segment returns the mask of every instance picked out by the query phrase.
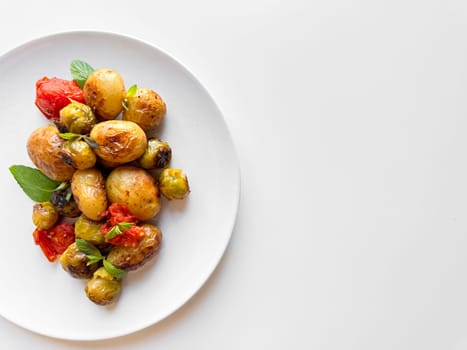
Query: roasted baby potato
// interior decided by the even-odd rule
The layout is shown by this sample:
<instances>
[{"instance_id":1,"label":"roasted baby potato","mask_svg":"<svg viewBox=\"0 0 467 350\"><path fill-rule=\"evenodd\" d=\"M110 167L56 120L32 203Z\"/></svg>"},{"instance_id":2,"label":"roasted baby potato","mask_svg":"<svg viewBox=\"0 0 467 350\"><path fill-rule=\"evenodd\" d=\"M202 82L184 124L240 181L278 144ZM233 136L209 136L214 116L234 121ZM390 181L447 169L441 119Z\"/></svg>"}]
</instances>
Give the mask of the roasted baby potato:
<instances>
[{"instance_id":1,"label":"roasted baby potato","mask_svg":"<svg viewBox=\"0 0 467 350\"><path fill-rule=\"evenodd\" d=\"M133 166L121 166L112 170L107 178L106 183L107 195L110 202L125 205L135 217L142 221L148 220L155 216L159 211L161 207L161 200L159 190L153 177L146 170Z\"/></svg>"},{"instance_id":2,"label":"roasted baby potato","mask_svg":"<svg viewBox=\"0 0 467 350\"><path fill-rule=\"evenodd\" d=\"M107 260L117 268L128 270L134 270L145 264L154 255L161 245L162 237L162 233L156 226L149 224L144 224L140 227L144 228L145 234L143 239L137 247L133 247L115 246L111 248L107 257Z\"/></svg>"},{"instance_id":3,"label":"roasted baby potato","mask_svg":"<svg viewBox=\"0 0 467 350\"><path fill-rule=\"evenodd\" d=\"M146 133L135 123L129 121L115 120L111 120L99 123L91 130L90 137L97 143L98 147L94 152L103 160L114 164L117 163L121 164L130 162L139 158L144 153L147 143Z\"/></svg>"},{"instance_id":4,"label":"roasted baby potato","mask_svg":"<svg viewBox=\"0 0 467 350\"><path fill-rule=\"evenodd\" d=\"M89 168L91 169L77 170L74 174L71 181L71 189L75 200L82 213L92 220L98 221L102 219L107 208L107 199L105 187L105 181L101 172L95 168Z\"/></svg>"},{"instance_id":5,"label":"roasted baby potato","mask_svg":"<svg viewBox=\"0 0 467 350\"><path fill-rule=\"evenodd\" d=\"M53 180L61 182L71 179L74 172L75 168L68 164L62 159L61 154L62 147L65 142L66 141L59 136L59 131L55 125L48 125L37 129L31 134L27 142L27 151L31 160L40 171Z\"/></svg>"},{"instance_id":6,"label":"roasted baby potato","mask_svg":"<svg viewBox=\"0 0 467 350\"><path fill-rule=\"evenodd\" d=\"M147 88L138 88L134 95L126 97L124 102L126 107L123 111L122 119L125 120L132 121L138 124L143 130L148 131L158 126L161 122L166 113L166 104L158 94L152 90Z\"/></svg>"},{"instance_id":7,"label":"roasted baby potato","mask_svg":"<svg viewBox=\"0 0 467 350\"><path fill-rule=\"evenodd\" d=\"M72 277L77 278L90 278L97 269L99 265L96 263L87 265L88 259L86 256L86 254L79 250L75 242L74 242L66 249L60 257L60 263L63 269L69 273Z\"/></svg>"},{"instance_id":8,"label":"roasted baby potato","mask_svg":"<svg viewBox=\"0 0 467 350\"><path fill-rule=\"evenodd\" d=\"M99 305L105 305L109 304L113 302L117 299L120 294L121 290L121 281L111 275L106 271L103 266L95 271L92 278L88 282L85 287L85 292L88 298L93 302Z\"/></svg>"},{"instance_id":9,"label":"roasted baby potato","mask_svg":"<svg viewBox=\"0 0 467 350\"><path fill-rule=\"evenodd\" d=\"M126 93L124 82L119 73L112 69L106 68L96 70L90 74L83 88L83 93L86 103L100 119L107 120L116 118L122 112L122 103Z\"/></svg>"}]
</instances>

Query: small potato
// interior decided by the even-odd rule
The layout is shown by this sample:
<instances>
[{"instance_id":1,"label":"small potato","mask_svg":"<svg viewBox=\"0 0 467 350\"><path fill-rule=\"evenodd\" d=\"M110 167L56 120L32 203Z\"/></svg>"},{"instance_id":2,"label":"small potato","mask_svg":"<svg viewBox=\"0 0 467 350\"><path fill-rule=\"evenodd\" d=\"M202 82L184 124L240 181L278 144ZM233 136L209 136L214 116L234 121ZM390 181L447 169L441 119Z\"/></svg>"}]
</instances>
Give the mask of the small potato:
<instances>
[{"instance_id":1,"label":"small potato","mask_svg":"<svg viewBox=\"0 0 467 350\"><path fill-rule=\"evenodd\" d=\"M115 120L110 120L96 124L91 131L90 136L99 146L94 150L98 157L111 164L122 164L130 162L139 158L145 151L147 143L147 138L145 132L135 123L129 121Z\"/></svg>"},{"instance_id":2,"label":"small potato","mask_svg":"<svg viewBox=\"0 0 467 350\"><path fill-rule=\"evenodd\" d=\"M152 90L145 88L138 88L134 96L126 96L125 101L126 108L123 112L122 119L132 121L138 124L143 130L148 131L158 126L161 122L166 113L166 104L158 94Z\"/></svg>"},{"instance_id":3,"label":"small potato","mask_svg":"<svg viewBox=\"0 0 467 350\"><path fill-rule=\"evenodd\" d=\"M95 168L89 168L91 169L77 170L74 174L71 181L71 187L74 199L82 213L92 220L98 221L102 219L107 208L107 199L105 187L105 181L101 172Z\"/></svg>"},{"instance_id":4,"label":"small potato","mask_svg":"<svg viewBox=\"0 0 467 350\"><path fill-rule=\"evenodd\" d=\"M53 180L61 182L71 179L75 169L64 161L61 156L62 146L66 141L59 136L59 131L55 125L48 125L37 129L31 134L27 142L27 151L31 160L40 171Z\"/></svg>"},{"instance_id":5,"label":"small potato","mask_svg":"<svg viewBox=\"0 0 467 350\"><path fill-rule=\"evenodd\" d=\"M116 267L127 270L134 270L143 265L152 258L161 245L162 237L162 233L156 226L148 224L144 224L140 227L144 228L145 234L143 239L137 247L132 247L116 246L112 247L106 259Z\"/></svg>"},{"instance_id":6,"label":"small potato","mask_svg":"<svg viewBox=\"0 0 467 350\"><path fill-rule=\"evenodd\" d=\"M96 70L90 74L83 88L83 93L86 103L100 119L107 120L116 118L122 112L122 103L126 93L126 91L123 80L119 73L112 69L106 68Z\"/></svg>"},{"instance_id":7,"label":"small potato","mask_svg":"<svg viewBox=\"0 0 467 350\"><path fill-rule=\"evenodd\" d=\"M111 203L117 203L127 206L131 213L141 221L149 220L157 214L161 207L161 202L160 193L153 177L146 170L132 166L121 166L112 170L106 181L106 186L108 198Z\"/></svg>"}]
</instances>

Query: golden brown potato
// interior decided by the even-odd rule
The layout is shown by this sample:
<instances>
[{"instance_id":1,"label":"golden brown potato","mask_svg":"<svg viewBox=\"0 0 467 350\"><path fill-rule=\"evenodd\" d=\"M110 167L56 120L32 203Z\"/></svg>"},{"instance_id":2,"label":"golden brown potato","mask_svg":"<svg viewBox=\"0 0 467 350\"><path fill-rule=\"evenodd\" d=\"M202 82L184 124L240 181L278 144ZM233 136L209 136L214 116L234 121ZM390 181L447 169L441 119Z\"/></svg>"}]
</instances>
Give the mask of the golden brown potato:
<instances>
[{"instance_id":1,"label":"golden brown potato","mask_svg":"<svg viewBox=\"0 0 467 350\"><path fill-rule=\"evenodd\" d=\"M28 154L31 160L38 169L47 176L52 179L59 182L71 179L75 169L64 161L61 156L61 150L65 140L59 136L59 131L55 125L49 125L36 129L30 136L27 143L27 148Z\"/></svg>"},{"instance_id":2,"label":"golden brown potato","mask_svg":"<svg viewBox=\"0 0 467 350\"><path fill-rule=\"evenodd\" d=\"M122 103L125 96L126 92L123 80L119 73L112 69L106 68L96 70L90 74L83 88L83 93L86 103L100 119L108 120L116 118L122 112Z\"/></svg>"},{"instance_id":3,"label":"golden brown potato","mask_svg":"<svg viewBox=\"0 0 467 350\"><path fill-rule=\"evenodd\" d=\"M112 170L106 181L106 186L108 198L111 203L117 203L127 206L131 213L141 221L149 220L159 212L161 205L161 200L159 190L153 177L146 170L132 166L121 166Z\"/></svg>"},{"instance_id":4,"label":"golden brown potato","mask_svg":"<svg viewBox=\"0 0 467 350\"><path fill-rule=\"evenodd\" d=\"M166 113L166 104L156 92L147 88L138 88L134 96L126 96L125 103L126 107L123 111L122 119L132 121L138 124L143 130L148 131L158 126L161 122Z\"/></svg>"},{"instance_id":5,"label":"golden brown potato","mask_svg":"<svg viewBox=\"0 0 467 350\"><path fill-rule=\"evenodd\" d=\"M89 168L91 169L77 170L74 174L71 181L71 187L74 199L82 213L92 220L98 221L102 219L107 208L107 199L105 187L105 180L101 172L95 168Z\"/></svg>"},{"instance_id":6,"label":"golden brown potato","mask_svg":"<svg viewBox=\"0 0 467 350\"><path fill-rule=\"evenodd\" d=\"M134 270L143 265L153 257L155 253L160 247L162 239L162 233L156 226L148 224L144 224L140 227L144 228L145 234L143 239L137 247L132 247L116 246L112 247L106 259L116 267L127 270Z\"/></svg>"},{"instance_id":7,"label":"golden brown potato","mask_svg":"<svg viewBox=\"0 0 467 350\"><path fill-rule=\"evenodd\" d=\"M145 132L135 123L129 121L115 120L111 120L99 123L91 129L90 137L98 144L98 148L94 150L98 157L111 164L121 164L130 162L137 159L145 152L147 141Z\"/></svg>"}]
</instances>

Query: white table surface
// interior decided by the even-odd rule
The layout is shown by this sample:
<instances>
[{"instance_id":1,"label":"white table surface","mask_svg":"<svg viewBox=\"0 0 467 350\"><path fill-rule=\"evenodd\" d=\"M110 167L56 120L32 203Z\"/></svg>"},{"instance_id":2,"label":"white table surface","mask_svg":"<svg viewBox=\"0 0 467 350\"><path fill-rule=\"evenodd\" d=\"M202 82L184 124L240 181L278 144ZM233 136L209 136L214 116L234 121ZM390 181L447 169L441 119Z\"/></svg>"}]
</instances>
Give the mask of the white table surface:
<instances>
[{"instance_id":1,"label":"white table surface","mask_svg":"<svg viewBox=\"0 0 467 350\"><path fill-rule=\"evenodd\" d=\"M467 2L460 0L375 0L137 1L13 1L0 1L0 54L34 38L63 31L94 30L117 32L141 39L166 50L192 71L219 104L234 140L241 166L242 191L237 221L229 247L217 269L199 293L177 312L154 326L122 338L93 342L73 342L44 337L21 328L0 317L0 349L66 349L290 349L467 349Z\"/></svg>"}]
</instances>

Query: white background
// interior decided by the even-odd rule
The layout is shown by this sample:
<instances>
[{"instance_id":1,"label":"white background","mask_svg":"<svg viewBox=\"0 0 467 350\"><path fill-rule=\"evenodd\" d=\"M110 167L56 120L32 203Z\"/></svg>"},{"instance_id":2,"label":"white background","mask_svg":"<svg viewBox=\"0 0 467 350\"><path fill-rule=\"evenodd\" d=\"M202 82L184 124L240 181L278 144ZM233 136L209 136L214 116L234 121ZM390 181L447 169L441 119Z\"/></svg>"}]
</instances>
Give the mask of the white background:
<instances>
[{"instance_id":1,"label":"white background","mask_svg":"<svg viewBox=\"0 0 467 350\"><path fill-rule=\"evenodd\" d=\"M73 30L95 30L112 31L139 38L165 50L190 69L218 102L232 135L241 165L242 191L237 221L228 250L217 269L199 293L177 312L156 325L126 337L98 342L72 342L48 338L23 330L0 317L0 348L10 349L238 349L467 349L467 2L459 0L389 0L195 1L15 1L0 2L0 54L39 36ZM15 288L0 283L0 288Z\"/></svg>"}]
</instances>

